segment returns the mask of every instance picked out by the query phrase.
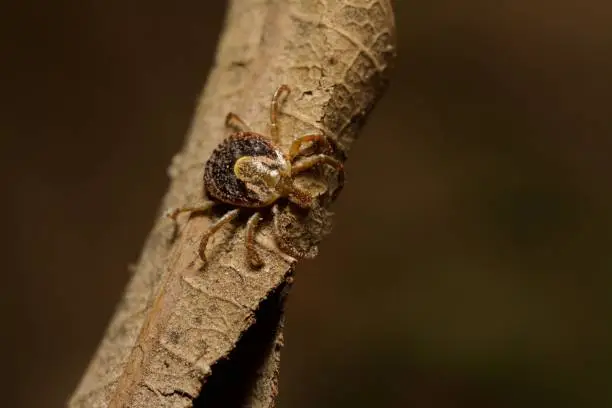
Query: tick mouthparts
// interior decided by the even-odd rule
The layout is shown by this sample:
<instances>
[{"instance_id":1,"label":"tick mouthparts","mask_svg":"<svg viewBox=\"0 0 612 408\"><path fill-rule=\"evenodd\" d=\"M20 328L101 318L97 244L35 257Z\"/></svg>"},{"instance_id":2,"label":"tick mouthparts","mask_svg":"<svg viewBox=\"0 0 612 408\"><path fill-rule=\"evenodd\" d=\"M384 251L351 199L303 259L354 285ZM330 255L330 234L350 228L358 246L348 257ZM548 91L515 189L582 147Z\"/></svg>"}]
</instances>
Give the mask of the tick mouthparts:
<instances>
[{"instance_id":1,"label":"tick mouthparts","mask_svg":"<svg viewBox=\"0 0 612 408\"><path fill-rule=\"evenodd\" d=\"M277 186L280 180L280 173L278 170L272 169L274 170L270 170L267 174L267 181L270 186Z\"/></svg>"}]
</instances>

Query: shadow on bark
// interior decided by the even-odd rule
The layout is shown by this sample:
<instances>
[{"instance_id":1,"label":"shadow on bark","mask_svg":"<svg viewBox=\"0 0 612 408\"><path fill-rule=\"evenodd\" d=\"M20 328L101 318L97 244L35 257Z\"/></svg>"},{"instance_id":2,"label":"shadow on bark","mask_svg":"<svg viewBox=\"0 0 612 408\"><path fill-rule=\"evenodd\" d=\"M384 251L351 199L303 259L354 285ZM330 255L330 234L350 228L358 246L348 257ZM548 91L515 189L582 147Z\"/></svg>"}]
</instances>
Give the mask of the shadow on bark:
<instances>
[{"instance_id":1,"label":"shadow on bark","mask_svg":"<svg viewBox=\"0 0 612 408\"><path fill-rule=\"evenodd\" d=\"M212 373L206 380L199 395L194 401L193 408L214 408L218 407L229 408L245 406L251 395L259 376L258 372L262 367L275 346L275 339L282 317L286 291L288 284L284 283L267 297L261 304L255 314L256 322L245 332L229 355L212 366Z\"/></svg>"}]
</instances>

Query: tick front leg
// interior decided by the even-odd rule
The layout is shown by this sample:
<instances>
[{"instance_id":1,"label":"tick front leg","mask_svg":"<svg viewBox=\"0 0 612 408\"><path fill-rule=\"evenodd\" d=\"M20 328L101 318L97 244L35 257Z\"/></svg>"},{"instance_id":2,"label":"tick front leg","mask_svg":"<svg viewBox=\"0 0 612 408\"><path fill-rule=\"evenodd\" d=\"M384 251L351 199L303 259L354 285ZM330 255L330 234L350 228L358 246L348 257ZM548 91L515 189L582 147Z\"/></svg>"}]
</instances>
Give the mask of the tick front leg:
<instances>
[{"instance_id":1,"label":"tick front leg","mask_svg":"<svg viewBox=\"0 0 612 408\"><path fill-rule=\"evenodd\" d=\"M319 164L327 164L335 168L338 173L338 185L334 191L331 200L334 201L344 186L345 178L344 166L342 162L330 156L323 154L310 156L300 160L292 166L292 175L298 174L307 170Z\"/></svg>"},{"instance_id":2,"label":"tick front leg","mask_svg":"<svg viewBox=\"0 0 612 408\"><path fill-rule=\"evenodd\" d=\"M274 94L272 98L270 109L270 130L271 138L275 141L279 141L279 130L277 122L277 119L279 107L279 99L283 93L289 94L290 88L286 85L281 85Z\"/></svg>"},{"instance_id":3,"label":"tick front leg","mask_svg":"<svg viewBox=\"0 0 612 408\"><path fill-rule=\"evenodd\" d=\"M227 114L225 124L228 127L241 132L247 132L251 131L250 126L236 114L232 112Z\"/></svg>"},{"instance_id":4,"label":"tick front leg","mask_svg":"<svg viewBox=\"0 0 612 408\"><path fill-rule=\"evenodd\" d=\"M246 227L246 241L247 259L251 267L255 269L259 269L263 266L263 262L260 257L256 250L255 245L255 232L258 225L261 219L261 215L258 211L251 216L247 222Z\"/></svg>"},{"instance_id":5,"label":"tick front leg","mask_svg":"<svg viewBox=\"0 0 612 408\"><path fill-rule=\"evenodd\" d=\"M213 224L209 228L202 236L200 241L198 253L202 261L202 262L206 263L206 257L205 252L207 244L211 236L226 224L230 222L238 216L240 209L235 209L228 212L219 219Z\"/></svg>"},{"instance_id":6,"label":"tick front leg","mask_svg":"<svg viewBox=\"0 0 612 408\"><path fill-rule=\"evenodd\" d=\"M308 134L300 137L294 140L290 148L289 153L290 160L293 160L300 152L302 145L309 142L318 143L323 143L328 153L330 153L333 151L330 143L328 139L325 135L319 134Z\"/></svg>"},{"instance_id":7,"label":"tick front leg","mask_svg":"<svg viewBox=\"0 0 612 408\"><path fill-rule=\"evenodd\" d=\"M322 164L326 164L330 165L336 169L340 173L344 174L344 167L342 163L338 160L330 156L323 154L317 154L319 155L310 156L303 159L295 163L292 167L292 175L298 174L307 170L317 165Z\"/></svg>"}]
</instances>

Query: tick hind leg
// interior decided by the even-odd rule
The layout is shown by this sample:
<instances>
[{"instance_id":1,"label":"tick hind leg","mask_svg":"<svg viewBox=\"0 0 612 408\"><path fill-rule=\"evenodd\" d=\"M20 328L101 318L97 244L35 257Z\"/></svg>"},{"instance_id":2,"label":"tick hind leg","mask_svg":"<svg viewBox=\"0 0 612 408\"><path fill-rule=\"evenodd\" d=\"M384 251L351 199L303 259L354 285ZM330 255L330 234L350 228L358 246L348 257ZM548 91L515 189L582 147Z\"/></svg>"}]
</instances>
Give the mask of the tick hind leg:
<instances>
[{"instance_id":1,"label":"tick hind leg","mask_svg":"<svg viewBox=\"0 0 612 408\"><path fill-rule=\"evenodd\" d=\"M280 97L284 94L286 95L290 92L290 88L286 85L281 85L275 92L272 98L270 109L270 134L272 139L277 142L279 141L278 115L279 107L279 101Z\"/></svg>"},{"instance_id":2,"label":"tick hind leg","mask_svg":"<svg viewBox=\"0 0 612 408\"><path fill-rule=\"evenodd\" d=\"M171 219L176 222L177 216L183 213L203 212L208 210L214 206L214 202L210 201L207 201L200 204L189 206L176 207L167 209L165 213L165 216Z\"/></svg>"},{"instance_id":3,"label":"tick hind leg","mask_svg":"<svg viewBox=\"0 0 612 408\"><path fill-rule=\"evenodd\" d=\"M201 259L204 264L207 262L205 252L207 244L211 236L226 224L230 222L238 216L240 209L235 209L228 212L210 226L208 230L202 235L199 246L198 253Z\"/></svg>"},{"instance_id":4,"label":"tick hind leg","mask_svg":"<svg viewBox=\"0 0 612 408\"><path fill-rule=\"evenodd\" d=\"M203 212L207 211L213 207L215 203L211 201L207 201L200 204L189 206L178 207L172 208L167 209L164 215L172 220L174 229L172 233L171 241L174 241L178 235L178 225L177 218L180 214L187 213L199 212Z\"/></svg>"},{"instance_id":5,"label":"tick hind leg","mask_svg":"<svg viewBox=\"0 0 612 408\"><path fill-rule=\"evenodd\" d=\"M258 211L251 216L247 222L246 227L246 241L247 259L251 267L257 269L263 266L263 262L260 257L256 250L255 245L255 232L258 225L261 219L261 215Z\"/></svg>"},{"instance_id":6,"label":"tick hind leg","mask_svg":"<svg viewBox=\"0 0 612 408\"><path fill-rule=\"evenodd\" d=\"M236 114L231 112L226 115L225 125L228 127L240 132L250 132L251 130L250 126L242 119Z\"/></svg>"}]
</instances>

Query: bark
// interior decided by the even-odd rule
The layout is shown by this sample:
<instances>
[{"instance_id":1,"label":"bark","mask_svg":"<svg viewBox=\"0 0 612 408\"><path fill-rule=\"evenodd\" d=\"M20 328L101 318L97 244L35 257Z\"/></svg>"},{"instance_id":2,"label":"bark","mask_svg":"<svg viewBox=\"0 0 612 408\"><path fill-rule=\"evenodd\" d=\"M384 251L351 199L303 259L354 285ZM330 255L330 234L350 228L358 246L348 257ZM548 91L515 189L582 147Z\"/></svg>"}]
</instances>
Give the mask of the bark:
<instances>
[{"instance_id":1,"label":"bark","mask_svg":"<svg viewBox=\"0 0 612 408\"><path fill-rule=\"evenodd\" d=\"M202 271L197 254L198 239L211 222L210 216L191 216L174 240L172 225L161 216L148 237L133 276L99 347L69 403L69 407L151 407L232 406L273 407L278 390L279 357L282 344L282 305L291 282L296 260L278 249L272 236L269 222L264 222L256 240L265 266L259 271L250 270L245 261L244 224L226 228L216 234L208 246L209 262ZM293 90L281 108L280 127L283 145L287 147L295 135L322 132L334 139L343 152L347 153L374 104L386 87L390 65L395 55L394 17L389 0L235 0L230 2L215 62L196 111L192 126L183 149L174 159L169 171L172 183L159 211L201 200L203 163L217 144L228 134L223 122L228 111L236 112L261 133L268 134L269 102L274 90L281 84L288 84ZM298 219L298 235L310 237L299 247L310 254L325 231L326 214ZM285 221L295 216L287 211Z\"/></svg>"}]
</instances>

